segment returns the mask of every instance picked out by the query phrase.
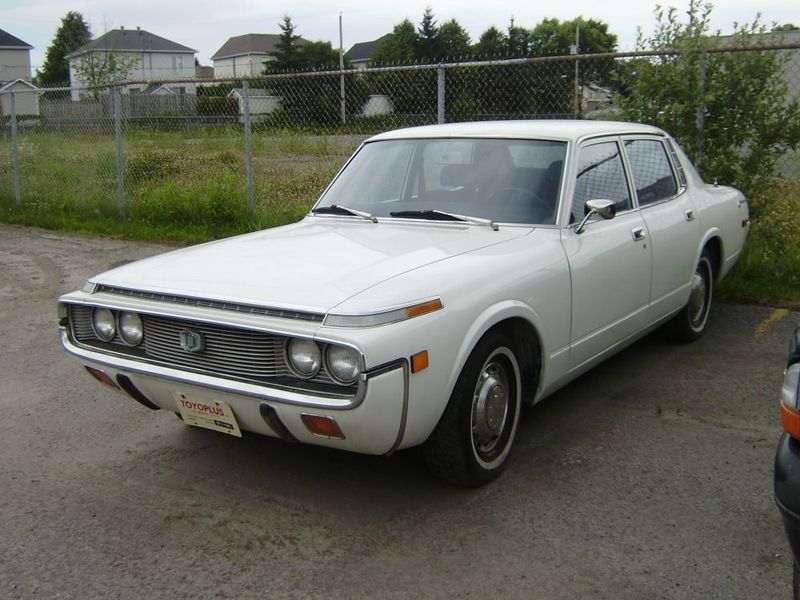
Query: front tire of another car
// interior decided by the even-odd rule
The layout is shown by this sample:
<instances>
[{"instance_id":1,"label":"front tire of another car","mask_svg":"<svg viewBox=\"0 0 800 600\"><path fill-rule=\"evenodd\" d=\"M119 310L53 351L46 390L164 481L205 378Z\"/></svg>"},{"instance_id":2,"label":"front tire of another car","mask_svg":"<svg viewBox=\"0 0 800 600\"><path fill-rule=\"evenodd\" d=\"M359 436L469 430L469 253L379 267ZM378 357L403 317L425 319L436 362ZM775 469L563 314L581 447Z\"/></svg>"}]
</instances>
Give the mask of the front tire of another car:
<instances>
[{"instance_id":1,"label":"front tire of another car","mask_svg":"<svg viewBox=\"0 0 800 600\"><path fill-rule=\"evenodd\" d=\"M443 415L423 448L426 463L433 474L444 481L466 487L478 487L496 478L503 470L515 437L522 405L521 372L516 345L499 331L490 331L478 343L467 360L459 376Z\"/></svg>"}]
</instances>

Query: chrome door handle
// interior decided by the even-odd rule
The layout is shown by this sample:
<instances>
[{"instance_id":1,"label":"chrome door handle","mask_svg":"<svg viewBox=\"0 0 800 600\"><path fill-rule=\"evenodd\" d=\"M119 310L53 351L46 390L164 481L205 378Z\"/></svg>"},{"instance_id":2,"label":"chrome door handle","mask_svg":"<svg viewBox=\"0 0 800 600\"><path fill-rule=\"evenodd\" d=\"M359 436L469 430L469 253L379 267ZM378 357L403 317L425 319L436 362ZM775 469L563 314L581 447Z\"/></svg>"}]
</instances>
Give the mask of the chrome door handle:
<instances>
[{"instance_id":1,"label":"chrome door handle","mask_svg":"<svg viewBox=\"0 0 800 600\"><path fill-rule=\"evenodd\" d=\"M695 220L696 216L695 215L695 211L692 209L688 209L685 211L685 215L686 221L690 222L694 220Z\"/></svg>"},{"instance_id":2,"label":"chrome door handle","mask_svg":"<svg viewBox=\"0 0 800 600\"><path fill-rule=\"evenodd\" d=\"M645 231L643 227L636 227L631 230L632 236L634 241L641 241L645 239L646 235Z\"/></svg>"}]
</instances>

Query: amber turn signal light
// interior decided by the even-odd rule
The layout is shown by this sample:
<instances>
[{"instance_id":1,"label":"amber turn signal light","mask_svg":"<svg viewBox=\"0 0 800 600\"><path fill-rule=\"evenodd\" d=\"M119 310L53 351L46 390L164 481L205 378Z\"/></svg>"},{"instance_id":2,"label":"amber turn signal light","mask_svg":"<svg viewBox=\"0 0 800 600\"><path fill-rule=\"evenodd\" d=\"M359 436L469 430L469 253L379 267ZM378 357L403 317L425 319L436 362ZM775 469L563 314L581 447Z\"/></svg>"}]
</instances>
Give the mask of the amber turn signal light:
<instances>
[{"instance_id":1,"label":"amber turn signal light","mask_svg":"<svg viewBox=\"0 0 800 600\"><path fill-rule=\"evenodd\" d=\"M118 388L117 384L114 381L110 376L103 371L89 366L85 366L86 370L98 381L113 388Z\"/></svg>"},{"instance_id":2,"label":"amber turn signal light","mask_svg":"<svg viewBox=\"0 0 800 600\"><path fill-rule=\"evenodd\" d=\"M793 438L800 441L800 412L794 410L788 407L781 401L781 419L784 430Z\"/></svg>"},{"instance_id":3,"label":"amber turn signal light","mask_svg":"<svg viewBox=\"0 0 800 600\"><path fill-rule=\"evenodd\" d=\"M425 369L429 366L429 359L427 350L411 356L411 372L416 373Z\"/></svg>"},{"instance_id":4,"label":"amber turn signal light","mask_svg":"<svg viewBox=\"0 0 800 600\"><path fill-rule=\"evenodd\" d=\"M340 439L346 439L340 428L335 420L329 417L316 415L302 414L301 419L309 431L314 434L325 437Z\"/></svg>"},{"instance_id":5,"label":"amber turn signal light","mask_svg":"<svg viewBox=\"0 0 800 600\"><path fill-rule=\"evenodd\" d=\"M408 307L405 310L407 317L411 318L432 312L444 308L441 299L437 299Z\"/></svg>"}]
</instances>

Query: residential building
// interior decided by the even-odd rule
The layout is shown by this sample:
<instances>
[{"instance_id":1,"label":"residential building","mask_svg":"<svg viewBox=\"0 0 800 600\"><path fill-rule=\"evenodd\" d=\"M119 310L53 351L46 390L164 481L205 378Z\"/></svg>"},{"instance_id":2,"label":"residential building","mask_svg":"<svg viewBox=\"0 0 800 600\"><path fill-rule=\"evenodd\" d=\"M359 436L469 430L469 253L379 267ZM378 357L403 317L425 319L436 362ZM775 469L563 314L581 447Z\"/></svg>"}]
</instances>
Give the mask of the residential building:
<instances>
[{"instance_id":1,"label":"residential building","mask_svg":"<svg viewBox=\"0 0 800 600\"><path fill-rule=\"evenodd\" d=\"M255 77L263 74L266 63L275 59L273 55L276 45L281 37L277 34L250 33L229 38L212 57L215 79L247 77ZM296 42L299 47L308 41L300 37Z\"/></svg>"},{"instance_id":2,"label":"residential building","mask_svg":"<svg viewBox=\"0 0 800 600\"><path fill-rule=\"evenodd\" d=\"M0 28L0 86L13 81L20 79L27 81L31 81L31 71L30 52L34 47Z\"/></svg>"},{"instance_id":3,"label":"residential building","mask_svg":"<svg viewBox=\"0 0 800 600\"><path fill-rule=\"evenodd\" d=\"M109 79L137 82L125 86L124 91L144 93L148 87L148 82L171 81L167 86L178 93L194 93L195 87L194 83L175 81L184 79L189 80L195 77L195 56L196 50L141 29L129 30L122 27L106 33L66 56L69 61L73 100L77 100L91 84L109 83ZM103 76L99 72L114 64L120 72L113 77Z\"/></svg>"},{"instance_id":4,"label":"residential building","mask_svg":"<svg viewBox=\"0 0 800 600\"><path fill-rule=\"evenodd\" d=\"M389 34L387 34L379 38L371 41L355 43L344 55L349 61L352 67L357 70L363 70L368 67L372 57L379 45Z\"/></svg>"}]
</instances>

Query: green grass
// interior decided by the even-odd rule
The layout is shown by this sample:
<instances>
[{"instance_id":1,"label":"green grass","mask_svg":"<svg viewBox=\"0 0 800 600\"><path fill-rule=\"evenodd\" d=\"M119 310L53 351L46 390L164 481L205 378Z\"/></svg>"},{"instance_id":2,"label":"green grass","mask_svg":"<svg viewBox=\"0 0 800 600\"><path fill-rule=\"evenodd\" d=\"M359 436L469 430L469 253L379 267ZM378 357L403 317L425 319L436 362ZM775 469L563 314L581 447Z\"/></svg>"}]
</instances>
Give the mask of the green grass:
<instances>
[{"instance_id":1,"label":"green grass","mask_svg":"<svg viewBox=\"0 0 800 600\"><path fill-rule=\"evenodd\" d=\"M123 238L193 243L294 222L302 217L358 143L357 138L333 141L323 137L291 135L253 135L254 211L247 208L243 135L239 128L221 127L178 132L126 131L124 137L125 218L120 218L117 211L116 158L113 137L105 132L52 133L25 132L20 138L21 207L15 206L11 181L11 158L7 143L0 147L0 221Z\"/></svg>"},{"instance_id":2,"label":"green grass","mask_svg":"<svg viewBox=\"0 0 800 600\"><path fill-rule=\"evenodd\" d=\"M779 181L759 195L750 199L751 211L751 229L742 255L729 275L722 281L719 291L722 298L732 301L772 305L800 310L800 179Z\"/></svg>"},{"instance_id":3,"label":"green grass","mask_svg":"<svg viewBox=\"0 0 800 600\"><path fill-rule=\"evenodd\" d=\"M124 133L125 218L117 215L116 160L113 136L110 132L21 132L19 156L23 205L16 206L13 199L10 143L0 143L0 221L60 230L131 239L194 243L294 222L302 217L356 146L361 137L301 135L296 132L255 131L253 136L254 212L247 209L242 129L232 125L177 132L146 131L132 128ZM800 180L783 180L751 200L752 226L743 255L718 290L724 300L800 308Z\"/></svg>"}]
</instances>

